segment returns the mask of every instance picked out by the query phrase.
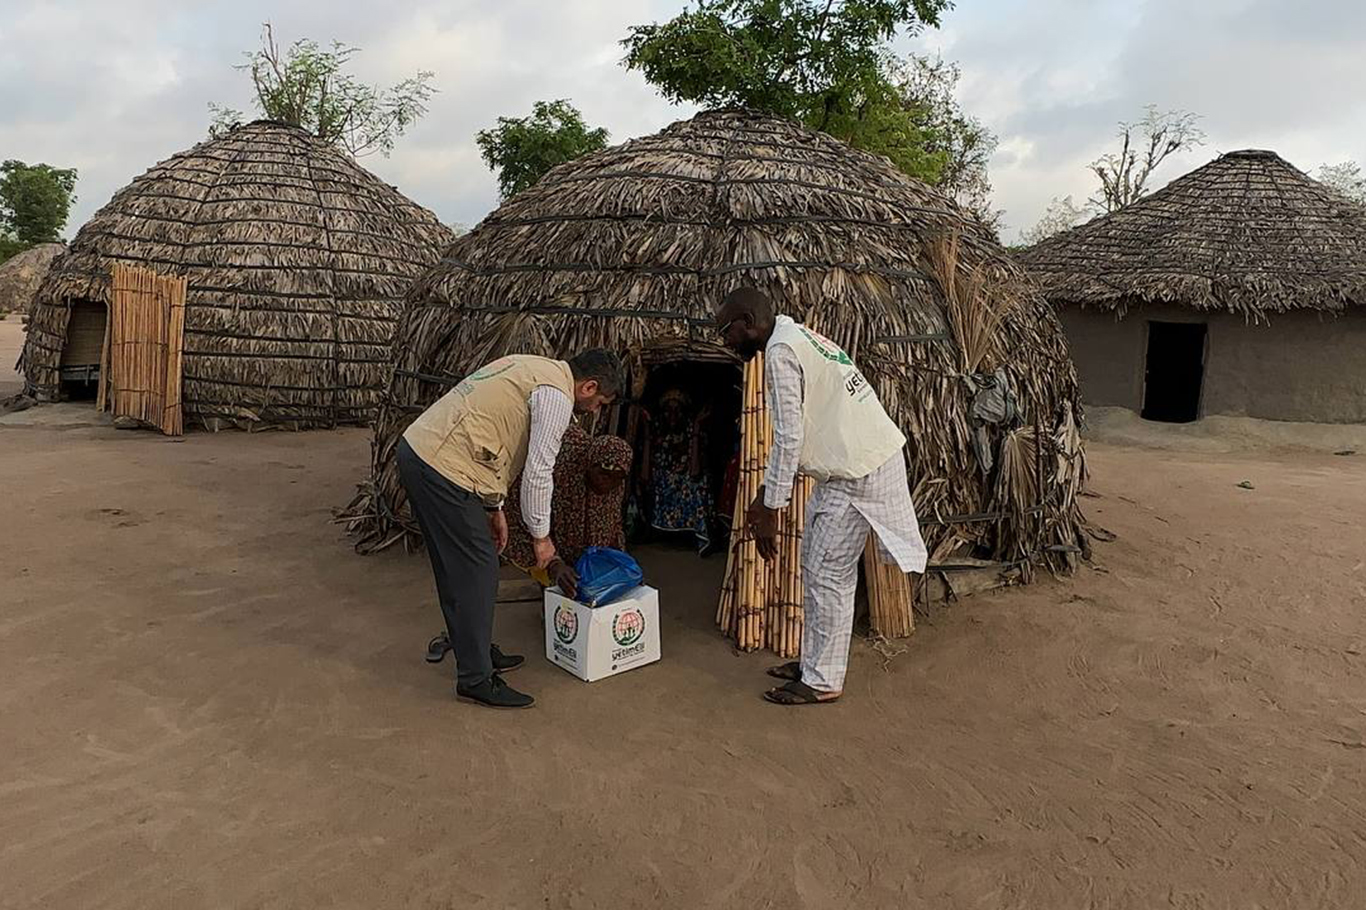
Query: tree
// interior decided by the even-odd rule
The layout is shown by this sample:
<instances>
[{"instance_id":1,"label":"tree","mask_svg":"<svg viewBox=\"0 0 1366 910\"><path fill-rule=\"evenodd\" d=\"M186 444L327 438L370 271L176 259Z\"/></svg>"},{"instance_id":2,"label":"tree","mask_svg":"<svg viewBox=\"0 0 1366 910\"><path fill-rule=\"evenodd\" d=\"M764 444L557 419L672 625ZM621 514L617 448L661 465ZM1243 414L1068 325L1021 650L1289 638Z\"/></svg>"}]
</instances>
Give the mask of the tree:
<instances>
[{"instance_id":1,"label":"tree","mask_svg":"<svg viewBox=\"0 0 1366 910\"><path fill-rule=\"evenodd\" d=\"M427 111L427 102L436 91L429 83L435 74L425 69L387 89L366 84L342 70L361 49L334 41L328 51L309 39L298 39L283 54L276 42L270 23L264 24L261 49L245 53L248 62L236 68L250 72L255 93L254 104L262 117L302 128L359 156L378 151L387 156L400 136ZM244 119L242 112L214 103L208 105L214 117L209 133L214 137L222 136Z\"/></svg>"},{"instance_id":2,"label":"tree","mask_svg":"<svg viewBox=\"0 0 1366 910\"><path fill-rule=\"evenodd\" d=\"M590 129L577 109L567 100L535 102L531 115L523 118L499 117L495 127L477 133L476 140L486 164L497 173L501 197L506 200L537 182L544 174L557 165L606 147L609 137L608 130L601 128Z\"/></svg>"},{"instance_id":3,"label":"tree","mask_svg":"<svg viewBox=\"0 0 1366 910\"><path fill-rule=\"evenodd\" d=\"M1322 165L1315 175L1317 180L1359 205L1366 205L1366 176L1363 176L1360 166L1356 162L1348 160L1334 165Z\"/></svg>"},{"instance_id":4,"label":"tree","mask_svg":"<svg viewBox=\"0 0 1366 910\"><path fill-rule=\"evenodd\" d=\"M1072 195L1062 197L1053 197L1042 218L1033 227L1021 232L1021 243L1027 246L1035 244L1075 226L1091 211L1086 207L1079 207L1074 203Z\"/></svg>"},{"instance_id":5,"label":"tree","mask_svg":"<svg viewBox=\"0 0 1366 910\"><path fill-rule=\"evenodd\" d=\"M940 170L936 185L951 195L990 229L996 230L1003 214L991 206L992 187L988 174L988 164L998 145L997 137L978 120L963 111L955 95L962 73L957 64L937 58L917 57L896 66L897 82L903 103L908 109L919 112L927 150L938 157Z\"/></svg>"},{"instance_id":6,"label":"tree","mask_svg":"<svg viewBox=\"0 0 1366 910\"><path fill-rule=\"evenodd\" d=\"M665 23L635 26L623 43L626 68L638 71L668 99L712 107L743 106L798 120L871 152L887 155L900 170L932 183L941 178L944 156L929 144L931 126L920 109L906 101L893 69L889 42L899 34L914 34L927 25L936 26L951 0L699 0L696 7Z\"/></svg>"},{"instance_id":7,"label":"tree","mask_svg":"<svg viewBox=\"0 0 1366 910\"><path fill-rule=\"evenodd\" d=\"M37 244L57 241L67 221L74 196L77 173L76 169L59 169L43 163L31 165L15 160L9 160L0 165L0 247L5 258Z\"/></svg>"},{"instance_id":8,"label":"tree","mask_svg":"<svg viewBox=\"0 0 1366 910\"><path fill-rule=\"evenodd\" d=\"M1147 192L1149 178L1165 159L1177 152L1204 143L1205 135L1196 124L1198 116L1192 113L1177 110L1162 112L1154 105L1147 105L1144 117L1138 121L1121 123L1117 135L1121 143L1118 151L1104 154L1089 165L1090 170L1100 179L1100 191L1090 199L1092 205L1105 212L1113 212L1135 201Z\"/></svg>"}]
</instances>

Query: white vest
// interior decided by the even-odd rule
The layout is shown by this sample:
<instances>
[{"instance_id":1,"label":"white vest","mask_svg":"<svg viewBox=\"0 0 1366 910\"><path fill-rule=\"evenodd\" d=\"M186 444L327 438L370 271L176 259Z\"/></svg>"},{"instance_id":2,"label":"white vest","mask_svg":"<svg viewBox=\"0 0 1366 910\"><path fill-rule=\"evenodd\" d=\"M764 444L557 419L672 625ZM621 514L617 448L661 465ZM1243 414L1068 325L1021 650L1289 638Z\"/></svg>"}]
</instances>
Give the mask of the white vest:
<instances>
[{"instance_id":1,"label":"white vest","mask_svg":"<svg viewBox=\"0 0 1366 910\"><path fill-rule=\"evenodd\" d=\"M777 345L787 345L795 353L803 372L803 442L798 470L818 481L835 478L856 479L864 477L886 463L904 447L906 438L885 411L872 387L850 358L833 342L785 316L779 316L765 352Z\"/></svg>"}]
</instances>

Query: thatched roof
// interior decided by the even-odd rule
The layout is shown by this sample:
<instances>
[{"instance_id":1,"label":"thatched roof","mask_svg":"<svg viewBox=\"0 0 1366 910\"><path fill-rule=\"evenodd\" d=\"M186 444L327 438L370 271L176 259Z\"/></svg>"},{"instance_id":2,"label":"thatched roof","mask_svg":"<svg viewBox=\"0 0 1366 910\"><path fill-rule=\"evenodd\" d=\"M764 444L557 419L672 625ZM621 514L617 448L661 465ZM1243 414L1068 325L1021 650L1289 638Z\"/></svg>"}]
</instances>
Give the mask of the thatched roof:
<instances>
[{"instance_id":1,"label":"thatched roof","mask_svg":"<svg viewBox=\"0 0 1366 910\"><path fill-rule=\"evenodd\" d=\"M31 303L54 258L66 250L63 243L44 243L19 253L0 264L0 313L18 312L27 313Z\"/></svg>"},{"instance_id":2,"label":"thatched roof","mask_svg":"<svg viewBox=\"0 0 1366 910\"><path fill-rule=\"evenodd\" d=\"M1228 153L1124 208L1043 241L1024 251L1020 258L1051 302L1123 311L1136 302L1164 302L1201 310L1227 310L1256 319L1265 313L1303 308L1332 311L1366 303L1366 212L1269 151L1249 150Z\"/></svg>"},{"instance_id":3,"label":"thatched roof","mask_svg":"<svg viewBox=\"0 0 1366 910\"><path fill-rule=\"evenodd\" d=\"M1050 443L1039 467L1047 476L1042 507L1026 515L1014 513L997 474L984 478L973 451L958 329L936 268L956 235L959 291L986 281L993 293L970 316L971 325L986 325L986 369L1001 365L1014 381L1030 426L1037 421L1046 436L1074 419L1078 388L1062 332L1050 308L975 220L939 192L900 173L887 161L790 122L743 111L718 111L557 167L535 185L507 202L451 247L442 262L413 285L396 335L394 379L376 425L373 476L355 506L363 548L384 545L411 529L392 457L397 440L413 417L466 373L507 352L566 355L591 345L613 348L639 363L690 346L702 356L729 356L714 344L713 309L729 290L747 283L770 291L784 312L829 334L855 357L909 437L913 489L933 541L947 545L959 534L1012 559L1040 554L1049 544L1072 545L1076 538L1076 507L1067 484L1055 482Z\"/></svg>"},{"instance_id":4,"label":"thatched roof","mask_svg":"<svg viewBox=\"0 0 1366 910\"><path fill-rule=\"evenodd\" d=\"M183 398L187 421L299 426L367 422L384 387L396 306L413 278L436 262L452 235L434 216L364 169L344 152L297 128L258 120L159 163L123 189L82 228L40 289L24 356L27 381L40 397L55 397L70 303L84 298L107 302L110 264L120 262L187 277Z\"/></svg>"}]
</instances>

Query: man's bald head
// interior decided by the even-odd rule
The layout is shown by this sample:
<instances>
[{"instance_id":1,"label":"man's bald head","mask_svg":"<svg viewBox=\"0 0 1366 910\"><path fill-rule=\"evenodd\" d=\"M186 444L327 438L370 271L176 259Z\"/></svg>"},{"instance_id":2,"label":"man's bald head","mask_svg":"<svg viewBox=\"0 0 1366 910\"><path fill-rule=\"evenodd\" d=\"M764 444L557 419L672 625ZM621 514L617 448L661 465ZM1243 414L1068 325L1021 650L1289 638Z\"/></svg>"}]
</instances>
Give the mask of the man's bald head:
<instances>
[{"instance_id":1,"label":"man's bald head","mask_svg":"<svg viewBox=\"0 0 1366 910\"><path fill-rule=\"evenodd\" d=\"M716 311L716 325L725 345L747 361L764 349L775 326L775 309L769 297L761 291L752 287L742 287L729 292Z\"/></svg>"}]
</instances>

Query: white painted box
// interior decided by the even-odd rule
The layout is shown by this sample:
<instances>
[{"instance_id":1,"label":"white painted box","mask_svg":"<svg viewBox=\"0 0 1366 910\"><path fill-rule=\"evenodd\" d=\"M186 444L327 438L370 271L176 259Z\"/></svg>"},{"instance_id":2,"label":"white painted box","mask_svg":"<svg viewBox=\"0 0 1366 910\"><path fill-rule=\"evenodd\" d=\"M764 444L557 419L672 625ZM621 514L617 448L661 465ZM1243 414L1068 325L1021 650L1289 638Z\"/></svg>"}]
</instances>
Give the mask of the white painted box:
<instances>
[{"instance_id":1,"label":"white painted box","mask_svg":"<svg viewBox=\"0 0 1366 910\"><path fill-rule=\"evenodd\" d=\"M661 655L657 590L642 585L610 605L593 608L567 598L556 588L546 589L544 602L546 658L582 680L592 682L657 661Z\"/></svg>"}]
</instances>

